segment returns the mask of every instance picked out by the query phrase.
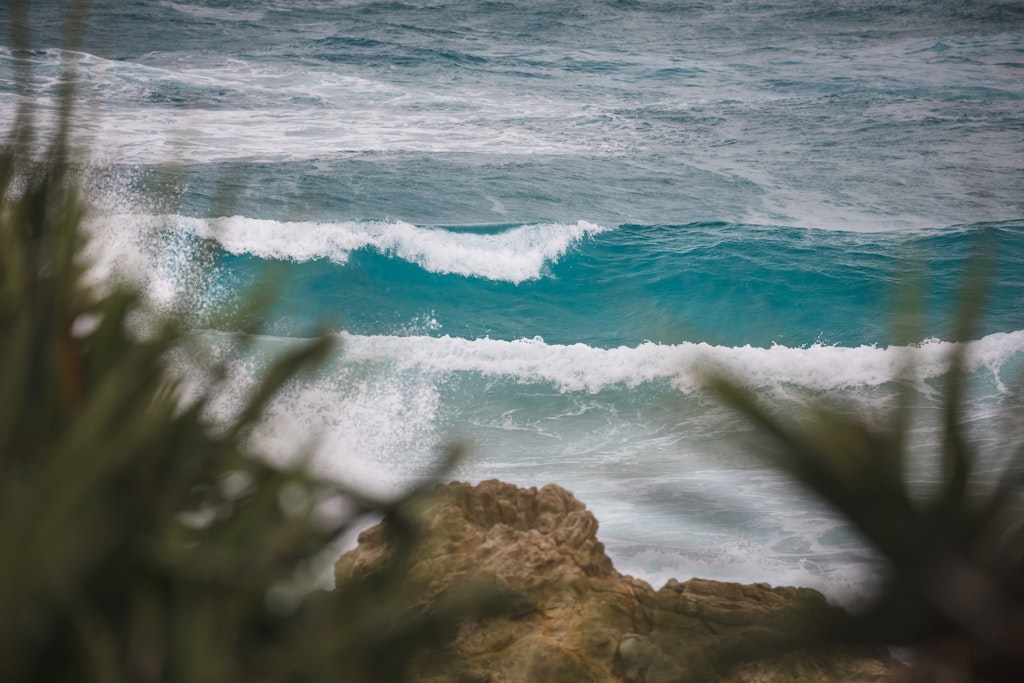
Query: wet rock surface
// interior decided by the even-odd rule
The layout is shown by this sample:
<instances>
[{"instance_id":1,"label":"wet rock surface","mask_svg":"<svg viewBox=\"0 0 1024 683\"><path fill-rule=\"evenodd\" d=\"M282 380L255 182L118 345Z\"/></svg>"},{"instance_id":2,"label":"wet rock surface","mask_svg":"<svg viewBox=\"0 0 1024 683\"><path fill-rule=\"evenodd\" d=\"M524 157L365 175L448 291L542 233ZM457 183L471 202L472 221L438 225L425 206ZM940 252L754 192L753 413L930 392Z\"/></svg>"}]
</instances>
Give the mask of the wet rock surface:
<instances>
[{"instance_id":1,"label":"wet rock surface","mask_svg":"<svg viewBox=\"0 0 1024 683\"><path fill-rule=\"evenodd\" d=\"M825 617L834 609L813 589L740 584L697 579L682 582L671 580L657 592L643 581L618 573L597 538L598 521L570 492L552 483L537 490L492 480L473 485L456 482L438 487L416 515L422 526L423 537L407 577L420 599L411 609L430 609L445 597L484 587L507 598L501 614L460 621L453 639L442 648L423 654L413 668L419 681L616 681L627 682L696 681L763 682L802 681L897 681L903 668L884 651L780 653L780 642L808 618ZM387 520L360 535L358 546L336 562L336 579L340 582L375 572L389 552ZM735 668L725 666L735 652L758 657Z\"/></svg>"}]
</instances>

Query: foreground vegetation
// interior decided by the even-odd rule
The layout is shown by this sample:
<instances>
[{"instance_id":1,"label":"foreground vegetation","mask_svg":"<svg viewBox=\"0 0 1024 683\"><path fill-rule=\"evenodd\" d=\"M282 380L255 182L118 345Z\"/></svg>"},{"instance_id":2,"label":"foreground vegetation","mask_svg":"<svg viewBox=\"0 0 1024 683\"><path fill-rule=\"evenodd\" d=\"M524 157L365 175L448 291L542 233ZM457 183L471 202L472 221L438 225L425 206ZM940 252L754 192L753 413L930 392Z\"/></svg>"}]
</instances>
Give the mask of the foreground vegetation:
<instances>
[{"instance_id":1,"label":"foreground vegetation","mask_svg":"<svg viewBox=\"0 0 1024 683\"><path fill-rule=\"evenodd\" d=\"M1020 493L1024 479L1024 439L1020 433L1006 435L1002 453L992 454L1002 469L998 477L977 472L983 457L967 436L967 344L954 346L941 392L941 444L934 455L938 476L927 492L909 482L914 401L907 390L887 417L871 420L821 406L807 410L800 420L786 420L723 374L709 380L727 402L759 427L760 454L839 512L888 563L884 579L874 587L871 604L857 614L838 614L828 621L810 620L804 633L794 634L795 643L902 646L913 662L913 681L959 682L984 681L1009 683L1024 680L1024 506ZM971 340L986 290L985 246L980 245L972 273L968 277L953 339ZM1004 411L1019 412L1019 394L1009 396Z\"/></svg>"},{"instance_id":2,"label":"foreground vegetation","mask_svg":"<svg viewBox=\"0 0 1024 683\"><path fill-rule=\"evenodd\" d=\"M210 366L206 390L183 404L180 385L167 373L167 358L189 350L181 318L154 315L131 289L90 290L81 260L85 206L71 176L66 140L72 118L69 89L57 133L45 150L32 142L31 110L25 109L0 149L0 681L403 681L415 652L446 640L460 618L484 608L477 595L444 602L428 613L407 611L417 601L403 579L417 539L410 513L421 490L396 501L376 501L295 468L274 468L251 454L247 438L276 392L329 354L332 341L323 337L277 360L236 417L213 426L206 409L225 381L223 368ZM899 410L885 426L822 411L800 424L788 424L725 378L711 380L724 397L774 438L773 461L841 511L892 564L872 609L802 630L780 646L868 642L914 648L922 681L1018 681L1024 678L1024 557L1021 541L1022 443L1008 443L1005 476L986 489L971 476L976 455L963 431L963 348L950 361L945 403L942 481L930 499L913 495L904 478L909 415ZM366 512L389 515L395 551L379 572L344 584L333 592L304 590L299 577L303 566ZM957 338L970 339L970 300ZM139 316L154 322L140 333ZM28 6L16 1L11 16Z\"/></svg>"},{"instance_id":3,"label":"foreground vegetation","mask_svg":"<svg viewBox=\"0 0 1024 683\"><path fill-rule=\"evenodd\" d=\"M35 143L28 106L0 148L0 681L180 681L189 683L241 681L330 681L401 680L413 652L442 638L467 604L448 602L428 615L407 613L402 578L415 536L404 512L420 491L386 504L310 476L300 468L274 468L252 455L246 438L277 391L328 354L332 340L322 337L276 361L236 416L214 426L207 417L208 405L224 381L223 367L207 366L210 385L183 404L180 384L167 373L168 357L188 352L187 336L179 318L156 315L130 288L90 290L81 260L85 206L73 180L66 141L72 118L69 88L58 132L44 149ZM397 549L382 572L327 593L300 585L304 565L366 512L392 517Z\"/></svg>"}]
</instances>

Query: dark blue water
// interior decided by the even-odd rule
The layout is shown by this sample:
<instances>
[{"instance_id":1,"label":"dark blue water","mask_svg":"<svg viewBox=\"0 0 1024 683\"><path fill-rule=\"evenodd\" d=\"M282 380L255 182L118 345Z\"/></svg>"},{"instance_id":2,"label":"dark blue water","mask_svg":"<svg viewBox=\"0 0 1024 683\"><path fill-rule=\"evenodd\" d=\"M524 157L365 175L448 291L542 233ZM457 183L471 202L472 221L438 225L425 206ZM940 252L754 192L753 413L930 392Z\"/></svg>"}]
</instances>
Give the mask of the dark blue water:
<instances>
[{"instance_id":1,"label":"dark blue water","mask_svg":"<svg viewBox=\"0 0 1024 683\"><path fill-rule=\"evenodd\" d=\"M319 433L316 467L375 490L393 491L425 471L446 438L468 437L474 454L457 473L468 480L496 476L524 484L563 483L596 511L618 567L652 580L693 575L812 584L846 600L875 565L867 549L840 521L747 455L750 428L701 389L708 368L724 368L783 412L828 400L868 415L883 416L906 384L922 405L913 440L924 466L938 437L931 419L953 342L968 344L971 422L979 448L995 451L1018 425L1024 334L1024 10L1019 3L876 2L336 2L332 0L100 0L92 4L79 50L66 51L64 3L32 2L28 50L7 37L0 47L0 123L14 121L20 75L43 130L52 123L61 84L74 72L79 98L72 134L82 153L82 179L94 200L92 257L99 279L126 278L145 288L156 307L186 301L208 351L232 359L238 390L219 405L230 411L269 356L320 330L336 335L340 350L326 369L285 392L256 442L280 459ZM967 280L987 283L973 328L956 332L959 303ZM272 304L254 318L232 319L252 286L272 290ZM231 329L260 328L255 345L232 356ZM0 35L10 36L10 17L2 11Z\"/></svg>"}]
</instances>

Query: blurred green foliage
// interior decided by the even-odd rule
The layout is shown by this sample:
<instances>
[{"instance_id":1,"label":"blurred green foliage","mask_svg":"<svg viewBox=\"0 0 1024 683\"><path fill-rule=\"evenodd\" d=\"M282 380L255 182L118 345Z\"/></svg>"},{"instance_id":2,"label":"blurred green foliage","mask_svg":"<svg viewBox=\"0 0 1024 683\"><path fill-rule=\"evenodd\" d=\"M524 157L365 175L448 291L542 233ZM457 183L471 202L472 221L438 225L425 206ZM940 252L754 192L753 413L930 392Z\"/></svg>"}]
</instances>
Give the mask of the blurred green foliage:
<instances>
[{"instance_id":1,"label":"blurred green foliage","mask_svg":"<svg viewBox=\"0 0 1024 683\"><path fill-rule=\"evenodd\" d=\"M471 596L441 604L429 614L412 613L403 579L417 537L407 514L422 490L385 504L313 477L300 468L275 468L250 455L246 438L277 390L330 353L332 340L322 337L276 360L235 418L215 426L206 418L209 403L227 380L222 368L209 367L210 385L185 404L180 385L165 369L168 356L186 351L188 336L179 319L156 316L131 289L90 290L81 260L85 207L72 176L67 140L73 120L73 74L69 76L57 131L44 146L33 128L28 73L21 75L24 105L0 150L0 681L213 681L404 681L413 653L446 637L457 616L479 606ZM327 592L302 586L298 571L367 512L390 515L396 548L382 572ZM8 9L14 28L27 30L27 3L14 2ZM25 48L28 39L16 30L15 49Z\"/></svg>"},{"instance_id":2,"label":"blurred green foliage","mask_svg":"<svg viewBox=\"0 0 1024 683\"><path fill-rule=\"evenodd\" d=\"M1020 494L1024 480L1024 441L1021 434L1007 434L1002 453L994 454L1002 470L997 476L979 472L982 454L968 434L966 344L953 345L941 393L940 427L942 438L935 456L937 479L927 492L910 482L912 423L915 409L910 380L893 377L907 388L885 418L857 416L818 400L798 418L788 419L723 373L708 380L722 398L758 426L765 459L835 509L887 560L887 571L865 608L852 613L837 613L827 621L807 620L784 646L884 645L905 648L913 664L909 680L949 683L980 681L1013 683L1024 680L1024 503ZM976 317L982 306L993 255L981 244L965 287L953 339L972 339ZM909 295L904 321L918 319L914 293ZM1002 409L1015 412L1021 409L1017 396L1008 396ZM907 291L919 292L921 287L908 283Z\"/></svg>"}]
</instances>

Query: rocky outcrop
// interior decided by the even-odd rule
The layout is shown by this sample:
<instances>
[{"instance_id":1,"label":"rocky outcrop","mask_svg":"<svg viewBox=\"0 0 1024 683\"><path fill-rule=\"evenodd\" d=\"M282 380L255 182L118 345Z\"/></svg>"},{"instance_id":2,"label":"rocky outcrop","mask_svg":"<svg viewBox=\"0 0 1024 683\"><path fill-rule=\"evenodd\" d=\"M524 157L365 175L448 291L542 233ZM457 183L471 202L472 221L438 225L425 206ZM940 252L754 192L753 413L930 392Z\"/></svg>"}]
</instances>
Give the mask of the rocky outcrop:
<instances>
[{"instance_id":1,"label":"rocky outcrop","mask_svg":"<svg viewBox=\"0 0 1024 683\"><path fill-rule=\"evenodd\" d=\"M617 573L596 536L598 521L571 493L556 485L527 489L493 480L474 486L458 482L439 487L418 512L424 534L407 577L421 597L415 609L425 609L474 585L488 585L508 598L502 615L464 620L447 646L422 655L414 667L419 681L590 681L645 682L674 681L896 681L900 666L884 653L827 653L779 654L777 650L800 616L827 616L831 608L820 593L807 588L772 588L765 584L745 585L697 579L681 582L673 580L657 591L641 580ZM387 521L360 534L358 547L342 557L335 567L338 582L373 574L387 556ZM736 653L765 655L731 670L724 665Z\"/></svg>"}]
</instances>

